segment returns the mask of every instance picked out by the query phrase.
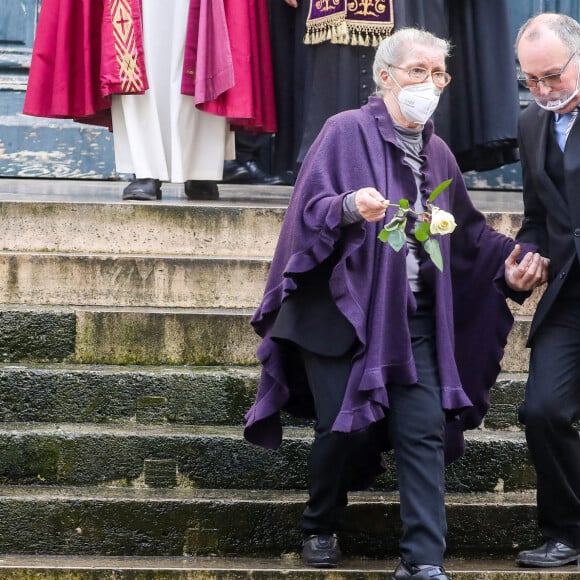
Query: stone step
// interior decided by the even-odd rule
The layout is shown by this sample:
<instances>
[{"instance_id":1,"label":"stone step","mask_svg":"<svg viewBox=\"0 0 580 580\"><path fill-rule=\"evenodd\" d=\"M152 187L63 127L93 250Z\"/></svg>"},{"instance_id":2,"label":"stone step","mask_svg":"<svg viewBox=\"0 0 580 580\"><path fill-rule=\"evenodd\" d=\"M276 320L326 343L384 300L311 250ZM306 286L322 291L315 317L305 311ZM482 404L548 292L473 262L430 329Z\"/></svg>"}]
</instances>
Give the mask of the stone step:
<instances>
[{"instance_id":1,"label":"stone step","mask_svg":"<svg viewBox=\"0 0 580 580\"><path fill-rule=\"evenodd\" d=\"M62 201L56 193L24 200L19 196L0 195L0 223L3 232L0 249L8 253L0 263L0 272L11 275L12 285L7 287L1 301L6 303L77 304L98 304L203 307L216 306L215 299L228 289L218 284L216 293L215 279L223 274L223 261L213 266L199 259L229 258L235 261L252 258L262 261L271 259L292 187L279 187L282 192L275 195L270 191L256 192L254 186L240 186L237 199L225 186L222 201L212 206L173 200L150 204L127 204L106 196L106 191L112 184L103 184L94 201ZM476 203L482 206L490 224L503 233L514 236L521 222L521 206L510 199L508 211L495 211L489 208L501 207L506 193L499 193L496 200L480 199L482 192L472 192ZM255 286L247 301L229 305L254 307L260 299L265 279L252 269L252 276L241 285L250 292L250 284ZM538 291L522 306L509 302L515 314L530 315L542 291ZM73 291L68 300L58 300L59 284L64 283L63 294L69 284ZM53 257L24 259L19 253L55 253ZM157 261L143 259L144 255L157 256ZM59 268L52 267L52 260L58 260ZM63 188L70 188L71 184L59 184ZM93 254L104 254L99 259ZM185 256L198 259L185 260ZM52 185L45 185L49 192ZM236 286L235 278L230 285Z\"/></svg>"},{"instance_id":2,"label":"stone step","mask_svg":"<svg viewBox=\"0 0 580 580\"><path fill-rule=\"evenodd\" d=\"M165 309L159 308L69 307L2 305L0 309L0 360L6 362L31 361L50 361L98 364L197 365L256 365L255 353L259 340L249 323L255 309L201 309L185 308ZM517 316L506 347L501 369L507 372L528 372L529 353L525 345L530 323L530 316Z\"/></svg>"},{"instance_id":3,"label":"stone step","mask_svg":"<svg viewBox=\"0 0 580 580\"><path fill-rule=\"evenodd\" d=\"M0 287L0 304L107 306L127 306L161 308L256 308L261 300L270 265L270 257L234 257L149 254L102 254L39 252L0 252L0 277L7 282ZM532 315L544 289L537 289L522 306L508 299L509 307L516 316Z\"/></svg>"},{"instance_id":4,"label":"stone step","mask_svg":"<svg viewBox=\"0 0 580 580\"><path fill-rule=\"evenodd\" d=\"M3 233L0 243L0 250L16 252L31 252L188 255L232 257L236 256L255 257L272 256L277 240L292 188L278 186L276 196L271 191L253 198L257 186L237 186L243 196L241 202L231 198L231 190L226 186L220 187L221 201L210 205L162 200L158 202L133 204L120 201L123 184L102 184L102 191L84 198L78 196L72 201L68 198L61 199L56 191L42 196L31 194L21 196L0 193L0 221ZM522 218L519 206L507 211L492 211L488 207L501 205L500 200L487 204L486 216L490 225L502 233L512 236L517 232ZM108 197L107 190L113 186L118 190L118 197ZM62 188L72 188L75 184L55 182ZM56 186L45 182L48 193ZM39 186L38 182L28 186Z\"/></svg>"},{"instance_id":5,"label":"stone step","mask_svg":"<svg viewBox=\"0 0 580 580\"><path fill-rule=\"evenodd\" d=\"M260 367L168 367L29 363L25 364L0 363L0 421L70 423L84 422L107 423L134 421L141 423L159 423L209 425L242 425L244 416L255 397ZM519 373L502 373L491 392L491 405L483 423L487 429L516 430L520 428L517 418L517 409L524 396L526 375ZM285 418L286 424L301 425L300 420Z\"/></svg>"},{"instance_id":6,"label":"stone step","mask_svg":"<svg viewBox=\"0 0 580 580\"><path fill-rule=\"evenodd\" d=\"M518 419L518 409L524 398L527 374L521 373L509 373L505 372L500 374L495 384L490 393L490 407L484 419L483 426L488 429L503 430L515 430L523 428Z\"/></svg>"},{"instance_id":7,"label":"stone step","mask_svg":"<svg viewBox=\"0 0 580 580\"><path fill-rule=\"evenodd\" d=\"M151 255L129 255L64 253L0 252L0 278L7 282L0 286L0 304L25 304L101 306L119 306L189 308L256 308L262 294L270 263L269 259L206 257Z\"/></svg>"},{"instance_id":8,"label":"stone step","mask_svg":"<svg viewBox=\"0 0 580 580\"><path fill-rule=\"evenodd\" d=\"M77 314L69 307L52 307L12 305L1 304L0 309L0 361L56 361L61 362L73 357L75 351Z\"/></svg>"},{"instance_id":9,"label":"stone step","mask_svg":"<svg viewBox=\"0 0 580 580\"><path fill-rule=\"evenodd\" d=\"M242 438L242 427L158 425L125 422L112 425L57 423L0 423L0 480L8 484L27 485L37 483L86 486L91 485L109 485L121 487L138 487L142 485L189 488L258 489L306 489L307 460L312 439L312 430L308 427L287 427L282 445L278 450L269 450L249 444ZM530 464L523 432L476 430L466 433L467 447L465 457L447 467L447 487L450 491L473 492L511 491L531 489L535 484L534 471ZM375 489L387 491L397 489L396 475L392 455L386 453L387 470L376 483Z\"/></svg>"},{"instance_id":10,"label":"stone step","mask_svg":"<svg viewBox=\"0 0 580 580\"><path fill-rule=\"evenodd\" d=\"M517 373L527 373L529 365L529 350L526 346L527 339L531 324L532 317L528 315L518 315L514 317L514 322L505 347L503 358L501 362L501 367L504 372Z\"/></svg>"},{"instance_id":11,"label":"stone step","mask_svg":"<svg viewBox=\"0 0 580 580\"><path fill-rule=\"evenodd\" d=\"M97 309L83 308L77 310L76 344L73 361L82 363L131 364L256 365L257 361L255 354L259 341L249 323L254 310L234 309L177 309L123 308Z\"/></svg>"},{"instance_id":12,"label":"stone step","mask_svg":"<svg viewBox=\"0 0 580 580\"><path fill-rule=\"evenodd\" d=\"M392 573L398 562L395 558L387 560L344 558L337 569L319 570L302 566L297 552L269 558L207 557L177 556L173 557L49 556L3 555L0 561L0 574L3 580L45 579L58 580L158 580L391 580ZM557 569L524 569L516 567L512 558L479 560L447 559L444 567L452 580L550 580L576 578L579 572L577 567L572 565Z\"/></svg>"},{"instance_id":13,"label":"stone step","mask_svg":"<svg viewBox=\"0 0 580 580\"><path fill-rule=\"evenodd\" d=\"M212 425L241 425L246 411L254 400L259 374L258 367L173 367L47 364L9 364L0 364L0 422L95 423L118 423L122 422Z\"/></svg>"},{"instance_id":14,"label":"stone step","mask_svg":"<svg viewBox=\"0 0 580 580\"><path fill-rule=\"evenodd\" d=\"M31 361L85 363L95 364L202 365L256 365L255 354L259 341L249 324L254 309L178 309L69 307L2 305L0 312L0 360L7 362Z\"/></svg>"},{"instance_id":15,"label":"stone step","mask_svg":"<svg viewBox=\"0 0 580 580\"><path fill-rule=\"evenodd\" d=\"M122 184L104 184L91 195L70 200L70 196L60 200L58 193L42 195L0 195L0 221L2 232L0 250L15 252L33 252L129 254L152 254L239 257L260 257L273 255L291 188L277 187L282 193L268 203L251 197L251 190L257 187L243 188L245 200L240 202L228 195L232 187L220 187L223 198L218 204L191 203L184 199L177 203L171 200L149 203L134 203L121 202ZM110 187L116 187L115 198L107 195ZM63 189L75 187L72 183L60 184ZM46 192L56 186L45 182ZM79 191L85 188L88 184L79 184Z\"/></svg>"},{"instance_id":16,"label":"stone step","mask_svg":"<svg viewBox=\"0 0 580 580\"><path fill-rule=\"evenodd\" d=\"M218 556L277 557L298 551L300 544L299 518L306 500L305 492L206 490L184 489L114 489L103 487L81 488L28 487L0 487L0 534L3 554L134 556ZM523 493L483 494L448 494L446 501L448 522L447 553L449 558L478 558L511 557L520 549L538 544L540 540L535 523L535 492ZM401 532L397 493L351 493L340 541L345 557L394 558L398 556L398 543Z\"/></svg>"}]
</instances>

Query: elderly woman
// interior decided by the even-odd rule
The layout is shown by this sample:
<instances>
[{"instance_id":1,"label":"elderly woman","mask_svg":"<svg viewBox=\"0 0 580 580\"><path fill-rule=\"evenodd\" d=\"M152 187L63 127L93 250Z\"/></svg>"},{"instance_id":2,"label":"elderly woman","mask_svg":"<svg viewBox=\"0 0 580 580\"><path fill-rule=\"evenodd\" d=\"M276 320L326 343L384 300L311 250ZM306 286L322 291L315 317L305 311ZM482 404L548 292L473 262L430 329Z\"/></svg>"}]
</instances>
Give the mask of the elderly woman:
<instances>
[{"instance_id":1,"label":"elderly woman","mask_svg":"<svg viewBox=\"0 0 580 580\"><path fill-rule=\"evenodd\" d=\"M508 293L522 301L530 290L545 281L545 261L531 250L518 262L522 249L508 238L492 230L471 203L460 171L448 147L434 133L430 117L451 77L444 69L449 43L422 30L402 29L380 43L373 66L378 95L362 108L338 114L327 121L304 162L284 222L262 301L251 323L263 340L257 352L263 367L257 398L247 415L245 435L249 441L275 449L281 442L280 410L316 417L315 432L309 464L309 497L301 522L304 538L302 555L306 564L317 567L337 566L340 555L337 534L349 490L367 488L381 471L381 450L393 449L397 470L403 533L400 543L401 561L393 577L438 580L447 579L443 566L446 530L444 495L444 465L463 454L463 430L478 426L488 406L488 391L497 376L506 338L513 320L504 297Z\"/></svg>"}]
</instances>

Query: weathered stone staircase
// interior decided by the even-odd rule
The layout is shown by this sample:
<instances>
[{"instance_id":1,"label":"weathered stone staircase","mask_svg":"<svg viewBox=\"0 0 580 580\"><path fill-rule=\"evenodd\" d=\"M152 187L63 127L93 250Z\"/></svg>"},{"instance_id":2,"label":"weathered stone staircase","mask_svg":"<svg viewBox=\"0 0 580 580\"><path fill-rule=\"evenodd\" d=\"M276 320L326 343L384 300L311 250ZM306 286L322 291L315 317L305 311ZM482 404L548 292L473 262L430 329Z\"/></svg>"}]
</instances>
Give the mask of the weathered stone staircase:
<instances>
[{"instance_id":1,"label":"weathered stone staircase","mask_svg":"<svg viewBox=\"0 0 580 580\"><path fill-rule=\"evenodd\" d=\"M258 374L254 352L258 342L248 323L259 300L291 188L223 187L219 204L188 202L174 186L166 186L162 203L120 203L121 184L0 181L0 529L0 578L117 579L279 579L320 578L369 580L391 578L400 530L395 475L390 469L372 491L353 495L341 541L346 560L337 571L316 571L302 567L298 557L300 534L297 525L305 498L305 469L311 426L287 420L284 444L275 452L248 445L242 438L243 415L253 400ZM533 301L524 308L514 307L517 317L502 366L504 371L493 392L493 405L482 429L469 433L467 455L447 470L450 576L473 579L580 577L575 567L549 572L516 570L512 558L518 548L533 546L538 540L534 516L534 475L515 413L522 396L528 357L524 345ZM520 220L519 212L490 212L489 221L504 232L513 233Z\"/></svg>"}]
</instances>

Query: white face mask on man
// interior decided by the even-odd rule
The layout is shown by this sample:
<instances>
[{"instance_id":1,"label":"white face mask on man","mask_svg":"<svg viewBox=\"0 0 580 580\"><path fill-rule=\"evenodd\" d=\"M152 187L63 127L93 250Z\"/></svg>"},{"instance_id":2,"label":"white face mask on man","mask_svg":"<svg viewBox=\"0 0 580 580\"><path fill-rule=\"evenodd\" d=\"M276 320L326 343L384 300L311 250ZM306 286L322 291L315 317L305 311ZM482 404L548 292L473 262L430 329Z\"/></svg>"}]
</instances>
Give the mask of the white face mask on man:
<instances>
[{"instance_id":1,"label":"white face mask on man","mask_svg":"<svg viewBox=\"0 0 580 580\"><path fill-rule=\"evenodd\" d=\"M535 102L543 109L549 111L557 111L563 108L573 100L577 96L580 91L580 67L579 67L577 76L575 89L571 92L568 90L557 91L546 96L537 95L533 95Z\"/></svg>"},{"instance_id":2,"label":"white face mask on man","mask_svg":"<svg viewBox=\"0 0 580 580\"><path fill-rule=\"evenodd\" d=\"M397 98L402 115L410 122L421 124L425 124L437 108L441 92L430 80L419 84L413 84L401 87L395 78L391 77L400 90Z\"/></svg>"}]
</instances>

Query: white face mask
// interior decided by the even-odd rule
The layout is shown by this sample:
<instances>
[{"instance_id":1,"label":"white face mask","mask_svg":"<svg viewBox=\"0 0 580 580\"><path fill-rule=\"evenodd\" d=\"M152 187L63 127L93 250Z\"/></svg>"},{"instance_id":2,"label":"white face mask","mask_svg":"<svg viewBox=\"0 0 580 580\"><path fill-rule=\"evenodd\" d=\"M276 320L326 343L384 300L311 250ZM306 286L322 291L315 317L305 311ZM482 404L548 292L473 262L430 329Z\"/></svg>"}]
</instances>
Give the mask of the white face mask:
<instances>
[{"instance_id":1,"label":"white face mask","mask_svg":"<svg viewBox=\"0 0 580 580\"><path fill-rule=\"evenodd\" d=\"M555 91L553 95L551 92L548 96L543 97L540 95L533 95L535 102L543 109L549 111L557 111L563 108L573 100L577 96L580 91L580 68L579 66L577 77L575 90L571 93L567 90Z\"/></svg>"},{"instance_id":2,"label":"white face mask","mask_svg":"<svg viewBox=\"0 0 580 580\"><path fill-rule=\"evenodd\" d=\"M423 83L408 85L402 88L393 76L391 77L400 89L400 91L397 97L401 113L410 122L421 124L425 124L437 108L441 92L433 83L429 81Z\"/></svg>"}]
</instances>

